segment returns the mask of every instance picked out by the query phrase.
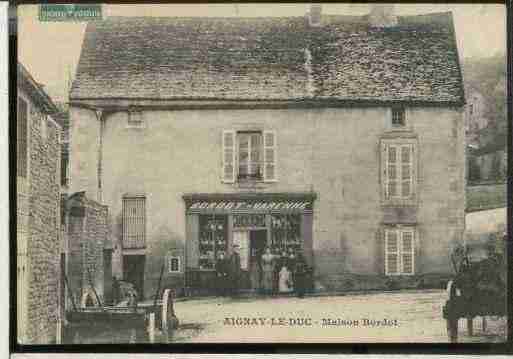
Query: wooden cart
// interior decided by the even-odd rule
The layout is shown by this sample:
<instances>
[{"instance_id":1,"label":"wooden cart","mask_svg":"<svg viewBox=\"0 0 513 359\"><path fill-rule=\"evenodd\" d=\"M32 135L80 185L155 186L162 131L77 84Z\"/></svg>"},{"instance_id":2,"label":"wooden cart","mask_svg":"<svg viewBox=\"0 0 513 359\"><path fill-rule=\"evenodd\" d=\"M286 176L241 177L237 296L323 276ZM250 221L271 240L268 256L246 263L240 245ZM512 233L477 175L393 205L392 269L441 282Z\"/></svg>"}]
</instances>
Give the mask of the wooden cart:
<instances>
[{"instance_id":1,"label":"wooden cart","mask_svg":"<svg viewBox=\"0 0 513 359\"><path fill-rule=\"evenodd\" d=\"M448 299L443 308L443 316L447 323L448 338L451 343L458 342L458 321L463 318L467 320L468 335L473 335L473 318L482 316L482 329L486 332L486 316L506 316L506 288L505 241L491 238L485 241L472 243L456 249L451 256L456 273L454 279L449 282L447 287Z\"/></svg>"},{"instance_id":2,"label":"wooden cart","mask_svg":"<svg viewBox=\"0 0 513 359\"><path fill-rule=\"evenodd\" d=\"M161 300L156 300L153 304L145 305L121 306L110 306L77 308L66 313L66 324L64 329L66 334L64 339L64 343L97 343L102 342L155 343L156 333L160 336L159 341L166 343L172 341L173 331L179 326L175 315L173 302L174 292L170 289L165 289ZM101 337L104 332L105 339Z\"/></svg>"}]
</instances>

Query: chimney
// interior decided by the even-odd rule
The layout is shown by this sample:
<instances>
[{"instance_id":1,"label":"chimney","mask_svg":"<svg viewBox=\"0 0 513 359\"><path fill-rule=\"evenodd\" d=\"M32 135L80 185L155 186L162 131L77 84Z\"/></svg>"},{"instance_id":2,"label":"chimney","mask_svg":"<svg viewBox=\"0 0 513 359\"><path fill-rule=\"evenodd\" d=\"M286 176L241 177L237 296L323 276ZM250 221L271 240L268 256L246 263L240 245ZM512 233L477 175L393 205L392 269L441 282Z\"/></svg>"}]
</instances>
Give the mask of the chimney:
<instances>
[{"instance_id":1,"label":"chimney","mask_svg":"<svg viewBox=\"0 0 513 359\"><path fill-rule=\"evenodd\" d=\"M371 4L371 10L369 16L369 22L370 26L375 27L383 28L392 27L397 25L397 16L395 15L394 6L393 4Z\"/></svg>"},{"instance_id":2,"label":"chimney","mask_svg":"<svg viewBox=\"0 0 513 359\"><path fill-rule=\"evenodd\" d=\"M310 5L310 11L306 14L308 15L309 25L312 27L317 27L321 25L322 9L322 5L320 4L314 4Z\"/></svg>"}]
</instances>

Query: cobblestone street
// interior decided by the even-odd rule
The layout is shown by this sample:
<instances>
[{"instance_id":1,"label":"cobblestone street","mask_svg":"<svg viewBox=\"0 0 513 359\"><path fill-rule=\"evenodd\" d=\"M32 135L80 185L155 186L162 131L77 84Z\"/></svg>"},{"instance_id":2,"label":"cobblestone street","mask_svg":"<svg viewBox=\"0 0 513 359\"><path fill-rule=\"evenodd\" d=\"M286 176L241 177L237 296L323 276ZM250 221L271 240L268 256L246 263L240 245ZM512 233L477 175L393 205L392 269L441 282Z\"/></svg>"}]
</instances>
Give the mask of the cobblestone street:
<instances>
[{"instance_id":1,"label":"cobblestone street","mask_svg":"<svg viewBox=\"0 0 513 359\"><path fill-rule=\"evenodd\" d=\"M175 342L344 342L348 343L361 342L447 342L446 324L442 316L442 308L446 299L444 291L433 290L339 296L309 297L303 299L295 298L243 298L239 299L215 298L177 302L175 307L182 326L175 334ZM487 320L487 333L482 333L480 317L474 320L474 336L468 337L466 330L466 321L460 319L459 328L459 342L500 342L506 339L506 318L489 318Z\"/></svg>"}]
</instances>

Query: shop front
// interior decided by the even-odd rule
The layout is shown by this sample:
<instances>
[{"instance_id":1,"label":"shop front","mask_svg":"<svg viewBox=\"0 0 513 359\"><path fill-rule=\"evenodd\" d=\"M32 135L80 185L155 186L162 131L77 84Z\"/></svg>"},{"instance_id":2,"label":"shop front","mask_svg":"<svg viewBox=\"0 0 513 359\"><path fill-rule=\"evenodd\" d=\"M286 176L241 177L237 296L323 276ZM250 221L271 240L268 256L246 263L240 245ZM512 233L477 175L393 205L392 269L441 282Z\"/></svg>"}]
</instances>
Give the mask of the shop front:
<instances>
[{"instance_id":1,"label":"shop front","mask_svg":"<svg viewBox=\"0 0 513 359\"><path fill-rule=\"evenodd\" d=\"M314 193L232 193L228 194L188 194L183 196L186 208L186 287L202 291L216 290L216 264L221 257L229 258L232 254L234 246L238 246L241 265L241 277L239 288L243 290L258 290L261 286L261 258L267 246L277 257L283 253L297 255L301 252L311 267L313 260L312 226L313 222L313 205L316 197Z\"/></svg>"}]
</instances>

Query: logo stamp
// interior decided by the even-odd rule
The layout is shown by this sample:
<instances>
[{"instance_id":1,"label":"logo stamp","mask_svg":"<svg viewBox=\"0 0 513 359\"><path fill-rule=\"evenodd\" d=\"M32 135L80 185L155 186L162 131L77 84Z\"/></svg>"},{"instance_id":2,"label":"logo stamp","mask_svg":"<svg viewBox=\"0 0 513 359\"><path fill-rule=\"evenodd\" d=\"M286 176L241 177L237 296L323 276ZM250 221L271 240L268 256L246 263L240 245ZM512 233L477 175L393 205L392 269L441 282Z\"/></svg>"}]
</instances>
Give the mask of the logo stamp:
<instances>
[{"instance_id":1,"label":"logo stamp","mask_svg":"<svg viewBox=\"0 0 513 359\"><path fill-rule=\"evenodd\" d=\"M39 7L39 21L74 21L76 22L81 21L87 21L102 20L102 4L41 4Z\"/></svg>"}]
</instances>

